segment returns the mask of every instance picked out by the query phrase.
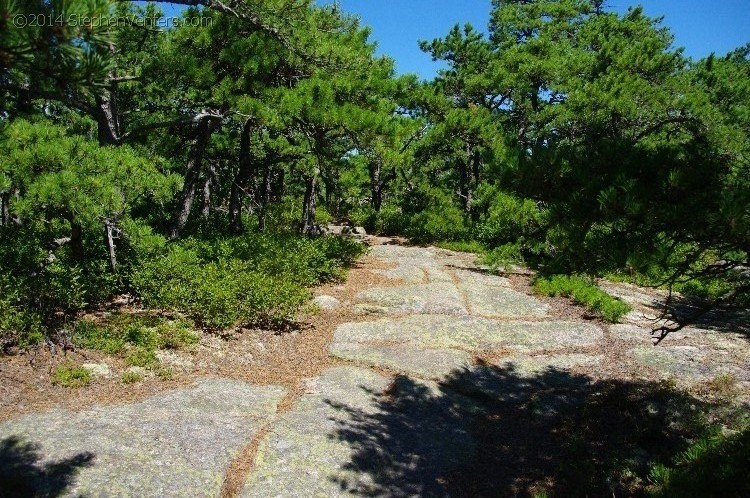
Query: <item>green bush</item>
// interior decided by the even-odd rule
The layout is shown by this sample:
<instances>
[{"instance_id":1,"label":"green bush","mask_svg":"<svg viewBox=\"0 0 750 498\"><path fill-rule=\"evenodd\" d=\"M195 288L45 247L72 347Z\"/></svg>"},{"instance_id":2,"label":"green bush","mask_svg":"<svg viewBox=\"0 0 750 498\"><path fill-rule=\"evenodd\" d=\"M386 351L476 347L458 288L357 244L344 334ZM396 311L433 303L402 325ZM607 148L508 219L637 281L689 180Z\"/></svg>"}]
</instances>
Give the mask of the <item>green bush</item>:
<instances>
[{"instance_id":1,"label":"green bush","mask_svg":"<svg viewBox=\"0 0 750 498\"><path fill-rule=\"evenodd\" d=\"M178 349L194 344L199 340L199 336L193 331L189 322L181 319L173 320L153 315L119 313L109 317L105 324L99 324L89 319L82 319L77 322L73 332L73 341L74 345L81 348L98 350L113 354L118 354L129 348L140 348L148 350L154 350L158 348Z\"/></svg>"},{"instance_id":2,"label":"green bush","mask_svg":"<svg viewBox=\"0 0 750 498\"><path fill-rule=\"evenodd\" d=\"M200 336L192 330L189 323L185 321L176 321L161 324L156 327L157 343L158 348L163 349L179 349L199 343Z\"/></svg>"},{"instance_id":3,"label":"green bush","mask_svg":"<svg viewBox=\"0 0 750 498\"><path fill-rule=\"evenodd\" d=\"M539 237L542 227L546 223L545 214L534 201L527 199L522 199L489 185L483 185L477 193L476 210L482 212L481 219L473 228L473 238L490 247L496 247L516 242L520 239L528 239Z\"/></svg>"},{"instance_id":4,"label":"green bush","mask_svg":"<svg viewBox=\"0 0 750 498\"><path fill-rule=\"evenodd\" d=\"M25 347L39 343L44 339L44 335L41 317L37 314L28 310L24 303L24 298L18 285L14 284L14 280L6 276L0 276L0 353L4 347L17 344L21 347Z\"/></svg>"},{"instance_id":5,"label":"green bush","mask_svg":"<svg viewBox=\"0 0 750 498\"><path fill-rule=\"evenodd\" d=\"M451 205L442 207L444 209L429 209L411 216L409 220L409 224L404 233L413 241L417 243L424 243L442 240L447 241L465 240L468 236L468 229L465 222L464 215L460 209Z\"/></svg>"},{"instance_id":6,"label":"green bush","mask_svg":"<svg viewBox=\"0 0 750 498\"><path fill-rule=\"evenodd\" d=\"M403 234L409 225L408 218L399 207L391 204L384 204L378 213L371 206L361 207L352 211L349 216L351 222L356 226L363 226L369 233L387 235L396 235Z\"/></svg>"},{"instance_id":7,"label":"green bush","mask_svg":"<svg viewBox=\"0 0 750 498\"><path fill-rule=\"evenodd\" d=\"M403 212L399 207L385 203L377 214L376 221L375 232L390 235L394 235L402 233L405 229L407 225L406 219Z\"/></svg>"},{"instance_id":8,"label":"green bush","mask_svg":"<svg viewBox=\"0 0 750 498\"><path fill-rule=\"evenodd\" d=\"M53 384L69 388L77 388L86 386L92 381L92 373L83 367L76 366L71 363L67 363L57 367L53 374L52 380Z\"/></svg>"},{"instance_id":9,"label":"green bush","mask_svg":"<svg viewBox=\"0 0 750 498\"><path fill-rule=\"evenodd\" d=\"M106 326L101 326L88 319L78 320L73 332L73 342L75 346L86 349L90 349L103 351L109 354L116 354L120 352L125 348L126 340L122 332L112 327Z\"/></svg>"},{"instance_id":10,"label":"green bush","mask_svg":"<svg viewBox=\"0 0 750 498\"><path fill-rule=\"evenodd\" d=\"M148 263L132 275L133 287L148 306L171 309L186 313L207 327L221 329L237 325L247 325L260 322L277 322L292 318L294 314L308 298L309 292L294 282L255 271L246 262L238 261L202 263L194 252L176 247L167 257L160 261Z\"/></svg>"},{"instance_id":11,"label":"green bush","mask_svg":"<svg viewBox=\"0 0 750 498\"><path fill-rule=\"evenodd\" d=\"M330 224L334 222L334 218L325 205L321 205L316 208L315 216L316 222L321 225L326 225Z\"/></svg>"},{"instance_id":12,"label":"green bush","mask_svg":"<svg viewBox=\"0 0 750 498\"><path fill-rule=\"evenodd\" d=\"M51 253L48 249L52 240L66 235L60 224L53 221L45 227L33 223L23 226L0 226L0 327L19 344L27 345L42 339L47 331L60 325L58 318L64 315L70 317L91 303L96 303L118 290L118 284L115 276L105 269L103 262L95 259L78 264L73 264L67 246L60 247Z\"/></svg>"},{"instance_id":13,"label":"green bush","mask_svg":"<svg viewBox=\"0 0 750 498\"><path fill-rule=\"evenodd\" d=\"M435 243L435 246L452 251L469 253L482 254L486 252L487 248L479 242L471 240L473 241L439 241Z\"/></svg>"},{"instance_id":14,"label":"green bush","mask_svg":"<svg viewBox=\"0 0 750 498\"><path fill-rule=\"evenodd\" d=\"M482 259L483 263L494 269L506 269L513 265L521 264L523 261L523 257L519 243L508 243L487 252Z\"/></svg>"},{"instance_id":15,"label":"green bush","mask_svg":"<svg viewBox=\"0 0 750 498\"><path fill-rule=\"evenodd\" d=\"M146 259L131 271L129 279L134 290L148 306L185 312L206 327L220 329L241 325L264 324L277 325L291 319L310 297L306 287L343 277L343 266L349 264L366 249L363 245L353 240L337 237L325 237L311 239L292 234L250 234L238 237L214 237L210 239L189 239L170 246L165 255L157 260Z\"/></svg>"},{"instance_id":16,"label":"green bush","mask_svg":"<svg viewBox=\"0 0 750 498\"><path fill-rule=\"evenodd\" d=\"M675 458L672 466L656 465L651 470L650 477L654 485L650 492L651 496L663 498L674 497L743 497L750 496L750 480L747 475L747 464L750 460L750 428L726 436L720 427L714 427L704 436L700 438L687 449Z\"/></svg>"},{"instance_id":17,"label":"green bush","mask_svg":"<svg viewBox=\"0 0 750 498\"><path fill-rule=\"evenodd\" d=\"M622 301L611 296L597 287L591 280L579 276L555 275L551 277L540 277L535 280L533 286L536 293L548 296L562 296L572 298L577 304L581 304L607 321L615 323L624 315L631 311L631 307Z\"/></svg>"},{"instance_id":18,"label":"green bush","mask_svg":"<svg viewBox=\"0 0 750 498\"><path fill-rule=\"evenodd\" d=\"M377 225L377 217L378 213L369 205L365 206L360 206L353 209L349 214L349 219L353 225L363 227L370 233L377 233L376 227Z\"/></svg>"},{"instance_id":19,"label":"green bush","mask_svg":"<svg viewBox=\"0 0 750 498\"><path fill-rule=\"evenodd\" d=\"M132 366L146 368L154 368L159 362L154 350L146 347L136 347L127 353L125 360L127 365Z\"/></svg>"}]
</instances>

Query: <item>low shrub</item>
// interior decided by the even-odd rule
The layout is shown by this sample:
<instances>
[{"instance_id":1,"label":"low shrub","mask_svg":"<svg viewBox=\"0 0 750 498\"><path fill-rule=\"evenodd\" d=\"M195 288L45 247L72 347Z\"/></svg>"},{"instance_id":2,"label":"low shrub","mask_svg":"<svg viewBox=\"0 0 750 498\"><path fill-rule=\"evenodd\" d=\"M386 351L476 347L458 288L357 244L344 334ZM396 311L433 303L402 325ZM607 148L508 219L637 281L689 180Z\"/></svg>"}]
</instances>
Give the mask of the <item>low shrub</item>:
<instances>
[{"instance_id":1,"label":"low shrub","mask_svg":"<svg viewBox=\"0 0 750 498\"><path fill-rule=\"evenodd\" d=\"M734 399L739 395L741 390L737 378L730 374L720 374L698 386L700 393L704 396L720 402L729 402Z\"/></svg>"},{"instance_id":2,"label":"low shrub","mask_svg":"<svg viewBox=\"0 0 750 498\"><path fill-rule=\"evenodd\" d=\"M159 361L155 354L155 350L145 347L136 347L127 353L125 359L127 365L137 367L148 368L152 368L158 365Z\"/></svg>"},{"instance_id":3,"label":"low shrub","mask_svg":"<svg viewBox=\"0 0 750 498\"><path fill-rule=\"evenodd\" d=\"M240 237L217 237L210 239L188 239L172 246L160 260L147 260L131 272L130 279L132 287L148 306L179 311L187 314L206 327L216 329L255 324L278 325L292 319L309 298L307 287L343 277L343 267L349 264L366 249L363 245L353 240L337 237L326 237L311 239L291 234L250 234Z\"/></svg>"},{"instance_id":4,"label":"low shrub","mask_svg":"<svg viewBox=\"0 0 750 498\"><path fill-rule=\"evenodd\" d=\"M76 347L98 350L113 354L120 353L128 347L140 347L148 349L164 348L171 349L176 349L195 344L199 339L198 334L192 330L191 324L187 320L181 319L171 320L165 317L147 314L116 313L107 318L106 323L100 324L93 320L84 318L78 321L73 331L73 342Z\"/></svg>"},{"instance_id":5,"label":"low shrub","mask_svg":"<svg viewBox=\"0 0 750 498\"><path fill-rule=\"evenodd\" d=\"M174 377L174 371L171 367L161 366L156 369L156 374L161 380L166 381L172 380Z\"/></svg>"},{"instance_id":6,"label":"low shrub","mask_svg":"<svg viewBox=\"0 0 750 498\"><path fill-rule=\"evenodd\" d=\"M631 311L631 307L622 301L608 294L600 289L590 280L580 276L560 275L556 275L549 277L540 277L535 280L533 286L536 293L552 297L559 296L572 298L576 303L584 306L605 320L610 322L615 323L624 315Z\"/></svg>"},{"instance_id":7,"label":"low shrub","mask_svg":"<svg viewBox=\"0 0 750 498\"><path fill-rule=\"evenodd\" d=\"M360 206L353 209L348 216L351 223L355 226L362 226L370 233L378 233L376 227L378 214L371 206L367 205L368 206Z\"/></svg>"},{"instance_id":8,"label":"low shrub","mask_svg":"<svg viewBox=\"0 0 750 498\"><path fill-rule=\"evenodd\" d=\"M750 480L747 476L747 462L750 462L750 428L729 434L725 434L720 426L716 426L676 457L671 466L655 465L650 472L650 479L654 484L650 492L651 496L662 498L677 497L705 497L709 496L726 497L743 497L750 496Z\"/></svg>"},{"instance_id":9,"label":"low shrub","mask_svg":"<svg viewBox=\"0 0 750 498\"><path fill-rule=\"evenodd\" d=\"M174 349L185 348L198 342L199 336L188 321L183 319L172 320L158 315L142 314L116 313L107 318L106 322L101 324L89 319L82 319L77 322L72 335L73 344L77 347L103 351L109 354L124 354L127 365L155 369L160 365L155 352L159 349Z\"/></svg>"},{"instance_id":10,"label":"low shrub","mask_svg":"<svg viewBox=\"0 0 750 498\"><path fill-rule=\"evenodd\" d=\"M543 227L546 223L546 215L533 200L520 198L490 185L484 185L477 191L475 209L481 213L481 217L472 230L472 237L490 247L497 247L517 242L521 239L531 239L538 238Z\"/></svg>"},{"instance_id":11,"label":"low shrub","mask_svg":"<svg viewBox=\"0 0 750 498\"><path fill-rule=\"evenodd\" d=\"M482 259L482 262L493 269L506 269L514 265L517 265L523 263L523 257L520 244L516 243L508 243L495 248L485 253Z\"/></svg>"},{"instance_id":12,"label":"low shrub","mask_svg":"<svg viewBox=\"0 0 750 498\"><path fill-rule=\"evenodd\" d=\"M40 226L0 226L0 340L7 345L29 346L41 342L49 332L60 328L66 320L91 303L95 303L117 290L116 279L100 265L99 261L88 261L80 265L72 263L65 245L53 253L46 249L53 240L64 233L59 231L59 223L51 222L49 226L50 235L42 235Z\"/></svg>"},{"instance_id":13,"label":"low shrub","mask_svg":"<svg viewBox=\"0 0 750 498\"><path fill-rule=\"evenodd\" d=\"M18 286L14 284L12 280L6 277L0 276L0 354L5 347L15 345L25 347L39 343L45 339L41 317L24 306L24 299Z\"/></svg>"},{"instance_id":14,"label":"low shrub","mask_svg":"<svg viewBox=\"0 0 750 498\"><path fill-rule=\"evenodd\" d=\"M309 293L305 288L287 279L269 276L251 269L250 264L237 260L202 264L195 254L177 249L161 261L144 265L132 278L134 287L146 305L159 308L176 310L187 314L207 328L222 329L238 325L248 325L263 322L279 322L293 318L294 313L308 300Z\"/></svg>"},{"instance_id":15,"label":"low shrub","mask_svg":"<svg viewBox=\"0 0 750 498\"><path fill-rule=\"evenodd\" d=\"M200 336L195 332L187 321L181 320L177 320L179 321L162 323L156 327L157 343L158 348L163 349L179 349L199 343Z\"/></svg>"},{"instance_id":16,"label":"low shrub","mask_svg":"<svg viewBox=\"0 0 750 498\"><path fill-rule=\"evenodd\" d=\"M439 241L435 243L435 246L452 251L469 253L482 254L486 252L488 248L476 241L471 240L469 241Z\"/></svg>"},{"instance_id":17,"label":"low shrub","mask_svg":"<svg viewBox=\"0 0 750 498\"><path fill-rule=\"evenodd\" d=\"M57 367L52 376L52 382L54 385L58 385L69 388L79 388L88 385L92 379L92 375L90 371L82 367L74 365L71 363L67 363Z\"/></svg>"},{"instance_id":18,"label":"low shrub","mask_svg":"<svg viewBox=\"0 0 750 498\"><path fill-rule=\"evenodd\" d=\"M131 371L127 371L122 374L121 379L124 384L131 384L135 383L140 382L144 379L143 375L137 372Z\"/></svg>"},{"instance_id":19,"label":"low shrub","mask_svg":"<svg viewBox=\"0 0 750 498\"><path fill-rule=\"evenodd\" d=\"M125 348L126 340L122 331L110 326L102 326L91 320L87 319L82 319L77 322L73 332L73 342L76 347L103 351L109 354L116 354L120 352Z\"/></svg>"},{"instance_id":20,"label":"low shrub","mask_svg":"<svg viewBox=\"0 0 750 498\"><path fill-rule=\"evenodd\" d=\"M409 216L404 214L400 207L390 204L384 204L379 211L375 211L371 206L357 208L350 213L349 217L351 222L356 226L362 226L370 233L385 235L396 235L403 234L409 225Z\"/></svg>"},{"instance_id":21,"label":"low shrub","mask_svg":"<svg viewBox=\"0 0 750 498\"><path fill-rule=\"evenodd\" d=\"M698 258L691 260L697 248L694 244L676 244L666 238L658 238L654 243L653 253L638 253L629 255L627 266L627 271L615 270L609 272L605 275L609 280L626 282L648 287L667 288L674 275L675 269L687 267L697 277L688 279L684 275L674 281L672 290L684 295L712 300L719 298L742 284L742 279L739 273L727 273L719 275L701 274L704 270L721 259L715 251L706 251ZM730 255L741 261L742 255Z\"/></svg>"},{"instance_id":22,"label":"low shrub","mask_svg":"<svg viewBox=\"0 0 750 498\"><path fill-rule=\"evenodd\" d=\"M445 206L443 210L435 209L429 209L419 213L415 214L409 218L409 224L404 232L414 243L427 243L441 240L444 241L454 241L465 240L469 235L463 213L457 207L451 206Z\"/></svg>"}]
</instances>

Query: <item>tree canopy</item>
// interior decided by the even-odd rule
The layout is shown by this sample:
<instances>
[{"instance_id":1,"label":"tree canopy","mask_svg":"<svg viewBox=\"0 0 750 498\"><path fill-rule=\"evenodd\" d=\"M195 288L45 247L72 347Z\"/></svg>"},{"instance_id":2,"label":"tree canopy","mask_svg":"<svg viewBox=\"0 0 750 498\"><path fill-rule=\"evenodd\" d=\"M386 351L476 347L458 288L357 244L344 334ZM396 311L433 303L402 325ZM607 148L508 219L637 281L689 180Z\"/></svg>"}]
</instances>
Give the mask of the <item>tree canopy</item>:
<instances>
[{"instance_id":1,"label":"tree canopy","mask_svg":"<svg viewBox=\"0 0 750 498\"><path fill-rule=\"evenodd\" d=\"M624 274L641 281L699 293L720 305L747 303L750 248L750 58L750 45L697 61L686 57L660 19L649 18L639 6L619 15L595 0L493 0L487 35L470 25L456 25L442 38L419 42L422 50L445 66L432 81L419 82L414 75L397 76L391 58L378 56L368 28L334 4L322 6L311 0L183 0L182 24L160 27L161 4L103 0L0 0L0 192L3 245L23 232L29 252L13 256L13 275L39 274L56 251L70 251L69 264L99 279L87 299L134 289L120 269L149 237L178 241L200 234L211 237L293 229L308 236L320 235L330 220L349 220L380 232L406 235L418 243L445 240L475 241L502 260L523 261L546 273ZM52 20L20 26L12 21L18 17ZM84 17L100 19L98 23L73 22Z\"/></svg>"}]
</instances>

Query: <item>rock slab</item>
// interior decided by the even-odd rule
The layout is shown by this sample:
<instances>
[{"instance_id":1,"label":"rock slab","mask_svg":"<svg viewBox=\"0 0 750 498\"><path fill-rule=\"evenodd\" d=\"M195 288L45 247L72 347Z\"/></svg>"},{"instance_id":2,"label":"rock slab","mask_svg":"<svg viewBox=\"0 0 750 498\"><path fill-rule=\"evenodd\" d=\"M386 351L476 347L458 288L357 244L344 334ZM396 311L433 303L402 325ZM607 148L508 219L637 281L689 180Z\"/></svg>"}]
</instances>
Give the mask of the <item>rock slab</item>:
<instances>
[{"instance_id":1,"label":"rock slab","mask_svg":"<svg viewBox=\"0 0 750 498\"><path fill-rule=\"evenodd\" d=\"M603 331L596 325L576 322L560 321L539 322L494 320L478 317L434 315L415 315L402 318L387 318L371 322L343 324L336 329L333 342L329 349L334 356L374 366L380 366L425 378L439 380L470 364L473 354L480 351L506 349L521 353L531 353L570 347L586 347L596 345L603 337Z\"/></svg>"},{"instance_id":2,"label":"rock slab","mask_svg":"<svg viewBox=\"0 0 750 498\"><path fill-rule=\"evenodd\" d=\"M295 403L290 411L282 415L268 436L261 442L255 464L242 493L244 498L279 497L400 496L447 496L438 480L454 468L469 461L474 456L476 445L471 435L470 418L460 415L455 408L460 406L460 400L447 395L434 383L427 383L406 378L390 379L366 369L351 367L340 367L327 370L320 377L310 381L307 393Z\"/></svg>"},{"instance_id":3,"label":"rock slab","mask_svg":"<svg viewBox=\"0 0 750 498\"><path fill-rule=\"evenodd\" d=\"M261 426L275 416L277 406L285 392L283 388L274 386L254 386L234 380L202 380L192 387L160 394L137 403L124 406L104 406L81 412L58 410L26 416L0 425L0 481L11 488L11 496L93 496L119 497L142 496L176 497L219 496L224 474L232 459L252 438Z\"/></svg>"}]
</instances>

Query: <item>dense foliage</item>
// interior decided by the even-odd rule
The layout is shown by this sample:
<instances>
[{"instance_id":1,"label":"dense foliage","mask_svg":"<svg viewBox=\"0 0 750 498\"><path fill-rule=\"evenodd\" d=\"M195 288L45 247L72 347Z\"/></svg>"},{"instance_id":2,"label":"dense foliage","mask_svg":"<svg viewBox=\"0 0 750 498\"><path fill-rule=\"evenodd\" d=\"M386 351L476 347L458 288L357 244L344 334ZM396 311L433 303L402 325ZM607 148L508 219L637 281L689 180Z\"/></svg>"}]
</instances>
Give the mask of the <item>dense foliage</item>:
<instances>
[{"instance_id":1,"label":"dense foliage","mask_svg":"<svg viewBox=\"0 0 750 498\"><path fill-rule=\"evenodd\" d=\"M636 7L621 15L606 9L602 0L493 0L487 34L471 26L455 26L442 38L420 42L420 48L444 67L431 82L396 75L392 59L377 56L367 29L333 3L305 0L161 0L147 4L122 0L0 0L0 351L44 342L120 355L130 368L121 381L140 382L143 368L167 377L156 350L186 348L197 342L196 327L211 331L247 326L284 327L307 306L311 286L337 278L365 250L357 241L321 235L326 222L350 222L378 233L404 235L413 241L480 253L493 268L525 263L540 271L533 287L543 295L571 297L608 321L617 322L630 308L594 286L596 276L667 288L704 299L699 314L719 306L750 306L750 45L695 61L685 56L665 26ZM651 468L650 491L656 496L731 496L745 476L750 431L709 433L676 458ZM612 475L593 471L596 461L626 471L618 479L628 481L631 463L601 460L606 446L591 436L598 430L581 411L583 423L573 423L562 484L578 495L613 494ZM615 406L600 422L623 432L628 445L658 447L659 454L673 451L658 438L663 425L673 423L644 398L615 390L595 403ZM55 384L82 388L93 378L90 371L66 362L52 373ZM101 306L116 297L138 311L101 318ZM160 4L183 5L182 22L164 28Z\"/></svg>"},{"instance_id":2,"label":"dense foliage","mask_svg":"<svg viewBox=\"0 0 750 498\"><path fill-rule=\"evenodd\" d=\"M443 38L420 42L421 49L445 66L431 82L396 76L391 59L376 56L369 31L335 5L305 0L187 1L182 16L191 21L161 28L159 2L4 0L0 2L0 193L1 223L0 325L9 342L29 343L63 329L76 312L127 291L147 305L182 312L208 327L285 322L306 301L305 287L335 276L357 250L291 235L319 236L321 223L346 219L378 232L406 235L416 242L439 242L483 251L492 265L526 262L547 274L604 275L696 294L720 306L747 304L749 291L750 180L750 45L695 62L675 47L669 30L635 6L620 16L594 0L493 0L487 35L471 26L455 26ZM56 21L49 26L17 26L13 18L41 14ZM119 21L84 25L70 21L85 16Z\"/></svg>"}]
</instances>

